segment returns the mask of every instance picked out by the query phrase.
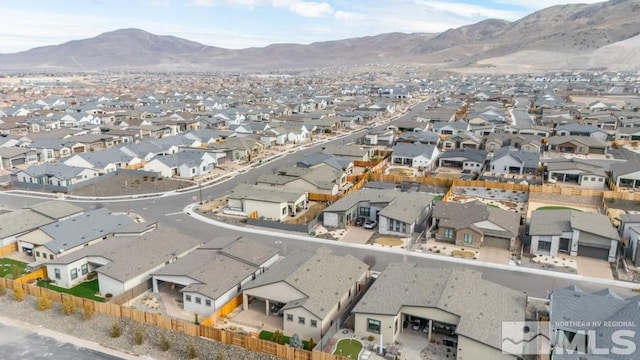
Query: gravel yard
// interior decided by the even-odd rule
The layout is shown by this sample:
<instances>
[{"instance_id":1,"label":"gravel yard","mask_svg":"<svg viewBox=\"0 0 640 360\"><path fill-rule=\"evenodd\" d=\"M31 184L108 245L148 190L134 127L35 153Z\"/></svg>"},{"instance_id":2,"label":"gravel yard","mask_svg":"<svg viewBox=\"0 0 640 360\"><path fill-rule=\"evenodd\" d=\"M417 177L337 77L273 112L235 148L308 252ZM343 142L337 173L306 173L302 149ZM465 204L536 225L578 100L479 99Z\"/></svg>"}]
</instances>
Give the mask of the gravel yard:
<instances>
[{"instance_id":1,"label":"gravel yard","mask_svg":"<svg viewBox=\"0 0 640 360\"><path fill-rule=\"evenodd\" d=\"M54 303L52 309L45 311L38 311L36 307L36 299L30 295L22 302L17 302L12 299L11 291L7 291L7 295L0 297L0 316L19 320L34 325L39 325L52 330L97 343L105 347L116 349L128 353L149 356L155 359L187 359L186 347L191 341L196 348L199 359L243 359L268 360L277 358L268 355L248 351L242 348L223 344L203 338L195 338L177 332L169 331L152 326L138 324L128 319L119 319L122 326L122 336L115 338L109 337L109 330L114 320L118 319L96 313L91 320L83 321L80 309L75 315L67 316L60 311L59 304ZM144 341L142 345L133 345L133 330L138 326L142 327L144 334ZM164 332L171 343L171 349L166 352L160 351L159 342Z\"/></svg>"},{"instance_id":2,"label":"gravel yard","mask_svg":"<svg viewBox=\"0 0 640 360\"><path fill-rule=\"evenodd\" d=\"M148 177L145 181L143 177L139 177L128 175L118 175L109 177L98 183L85 186L71 191L71 195L86 196L112 196L153 193L176 190L184 187L193 186L193 182L164 178L160 180Z\"/></svg>"}]
</instances>

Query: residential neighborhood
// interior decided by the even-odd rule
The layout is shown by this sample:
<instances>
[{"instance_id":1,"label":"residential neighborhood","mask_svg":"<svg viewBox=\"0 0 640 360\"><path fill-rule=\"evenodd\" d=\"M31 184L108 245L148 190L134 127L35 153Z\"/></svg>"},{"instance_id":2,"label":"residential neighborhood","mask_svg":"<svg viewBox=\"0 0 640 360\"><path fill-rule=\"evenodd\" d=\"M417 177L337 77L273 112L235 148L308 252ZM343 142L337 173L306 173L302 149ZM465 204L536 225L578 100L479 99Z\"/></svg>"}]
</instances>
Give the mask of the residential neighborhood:
<instances>
[{"instance_id":1,"label":"residential neighborhood","mask_svg":"<svg viewBox=\"0 0 640 360\"><path fill-rule=\"evenodd\" d=\"M106 88L107 79L95 74L96 86L84 95L68 95L60 84L15 100L4 97L0 121L0 197L0 241L2 258L22 266L23 285L72 295L89 286L89 300L139 314L147 313L186 324L231 334L243 345L255 340L291 349L291 338L299 338L307 352L326 352L340 360L340 342L360 343L357 359L529 359L522 351L504 351L502 324L544 321L544 334L608 333L609 329L561 327L562 319L619 320L618 310L633 318L634 297L619 289L636 289L640 278L640 154L634 129L640 129L637 75L593 72L516 75L477 75L424 78L407 71L388 76L308 77L313 87L284 76L228 76L226 86L212 87L195 75L175 75L184 90L158 91L159 87ZM586 278L594 281L594 291L569 286ZM582 352L592 354L595 346L585 340ZM533 276L548 276L549 283L537 284ZM510 339L521 342L528 335L518 332ZM126 77L116 77L115 84L130 84ZM278 344L280 334L290 343ZM149 74L150 83L162 81Z\"/></svg>"}]
</instances>

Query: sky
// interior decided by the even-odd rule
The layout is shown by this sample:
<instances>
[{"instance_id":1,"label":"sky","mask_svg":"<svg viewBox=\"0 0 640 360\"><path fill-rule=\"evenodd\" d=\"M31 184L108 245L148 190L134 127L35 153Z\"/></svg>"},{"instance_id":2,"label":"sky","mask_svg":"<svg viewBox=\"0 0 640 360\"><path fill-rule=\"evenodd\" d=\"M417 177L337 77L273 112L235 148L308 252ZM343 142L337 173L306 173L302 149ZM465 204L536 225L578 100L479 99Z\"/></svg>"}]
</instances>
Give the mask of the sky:
<instances>
[{"instance_id":1,"label":"sky","mask_svg":"<svg viewBox=\"0 0 640 360\"><path fill-rule=\"evenodd\" d=\"M571 3L594 3L602 0L363 0L55 0L0 0L2 17L0 24L0 53L12 53L36 47L63 43L68 41L93 37L105 32L126 28L137 28L159 35L172 35L209 45L235 49L264 46L275 43L307 43L374 35L391 32L439 32L491 18L513 21L548 6Z\"/></svg>"}]
</instances>

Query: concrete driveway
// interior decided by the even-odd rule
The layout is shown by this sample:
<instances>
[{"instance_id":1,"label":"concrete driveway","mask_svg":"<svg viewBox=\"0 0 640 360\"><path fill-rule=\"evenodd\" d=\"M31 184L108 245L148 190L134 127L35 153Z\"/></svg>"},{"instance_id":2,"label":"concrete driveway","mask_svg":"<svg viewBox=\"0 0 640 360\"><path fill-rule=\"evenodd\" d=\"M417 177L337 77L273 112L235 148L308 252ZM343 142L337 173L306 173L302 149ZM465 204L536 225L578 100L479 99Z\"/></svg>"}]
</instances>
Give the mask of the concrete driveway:
<instances>
[{"instance_id":1,"label":"concrete driveway","mask_svg":"<svg viewBox=\"0 0 640 360\"><path fill-rule=\"evenodd\" d=\"M578 269L578 275L594 277L608 279L613 279L613 274L609 263L605 260L598 259L581 256L571 257L576 260Z\"/></svg>"},{"instance_id":2,"label":"concrete driveway","mask_svg":"<svg viewBox=\"0 0 640 360\"><path fill-rule=\"evenodd\" d=\"M344 242L362 244L366 244L373 234L375 233L376 229L369 230L362 227L349 226L346 232L340 241Z\"/></svg>"}]
</instances>

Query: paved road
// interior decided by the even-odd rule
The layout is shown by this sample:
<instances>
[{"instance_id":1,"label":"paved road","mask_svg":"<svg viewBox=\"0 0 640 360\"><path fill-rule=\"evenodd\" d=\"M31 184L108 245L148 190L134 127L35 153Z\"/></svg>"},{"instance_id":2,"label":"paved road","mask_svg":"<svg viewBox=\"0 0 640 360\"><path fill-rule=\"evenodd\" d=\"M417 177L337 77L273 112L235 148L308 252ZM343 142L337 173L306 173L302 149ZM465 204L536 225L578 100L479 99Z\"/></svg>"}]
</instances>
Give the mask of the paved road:
<instances>
[{"instance_id":1,"label":"paved road","mask_svg":"<svg viewBox=\"0 0 640 360\"><path fill-rule=\"evenodd\" d=\"M463 267L472 268L483 272L486 279L518 290L525 291L532 296L545 297L548 291L554 288L575 285L591 290L600 289L605 286L589 281L577 281L572 279L560 278L550 271L548 275L526 274L521 272L477 266L471 261L462 265L445 260L425 258L419 254L406 253L402 254L393 254L376 247L366 249L345 247L342 243L328 241L324 244L338 254L351 254L359 258L369 257L375 263L372 269L380 271L390 262L407 261L430 267ZM244 232L233 229L220 228L194 219L190 216L182 213L184 206L192 202L192 197L199 195L197 188L193 192L159 198L114 202L103 202L103 204L113 211L133 211L148 219L155 219L163 226L169 226L193 237L206 241L221 235L246 236ZM238 183L252 183L260 174L273 173L277 168L287 165L292 165L307 154L317 151L318 146L298 151L283 158L258 166L246 173L236 176L233 180L203 188L203 198L224 196ZM281 247L283 251L290 252L300 248L306 248L318 246L317 244L295 239L288 239L276 232L270 234L250 237L264 243ZM0 205L10 208L20 208L43 200L0 193ZM408 120L422 112L426 104L413 105L412 110L398 119ZM364 135L365 131L359 132L331 142L335 143L349 142ZM632 296L631 291L627 288L611 286L623 296ZM96 202L74 202L79 205L89 209L95 206ZM376 128L381 128L386 125L380 125Z\"/></svg>"},{"instance_id":2,"label":"paved road","mask_svg":"<svg viewBox=\"0 0 640 360\"><path fill-rule=\"evenodd\" d=\"M0 359L24 360L45 359L102 360L137 359L141 358L128 355L105 348L101 348L96 344L91 344L83 340L62 334L57 334L42 328L38 330L48 335L40 334L36 332L24 325L16 325L13 320L5 319L0 319ZM95 348L99 348L101 351L82 346L87 345ZM113 355L107 353L113 353Z\"/></svg>"}]
</instances>

